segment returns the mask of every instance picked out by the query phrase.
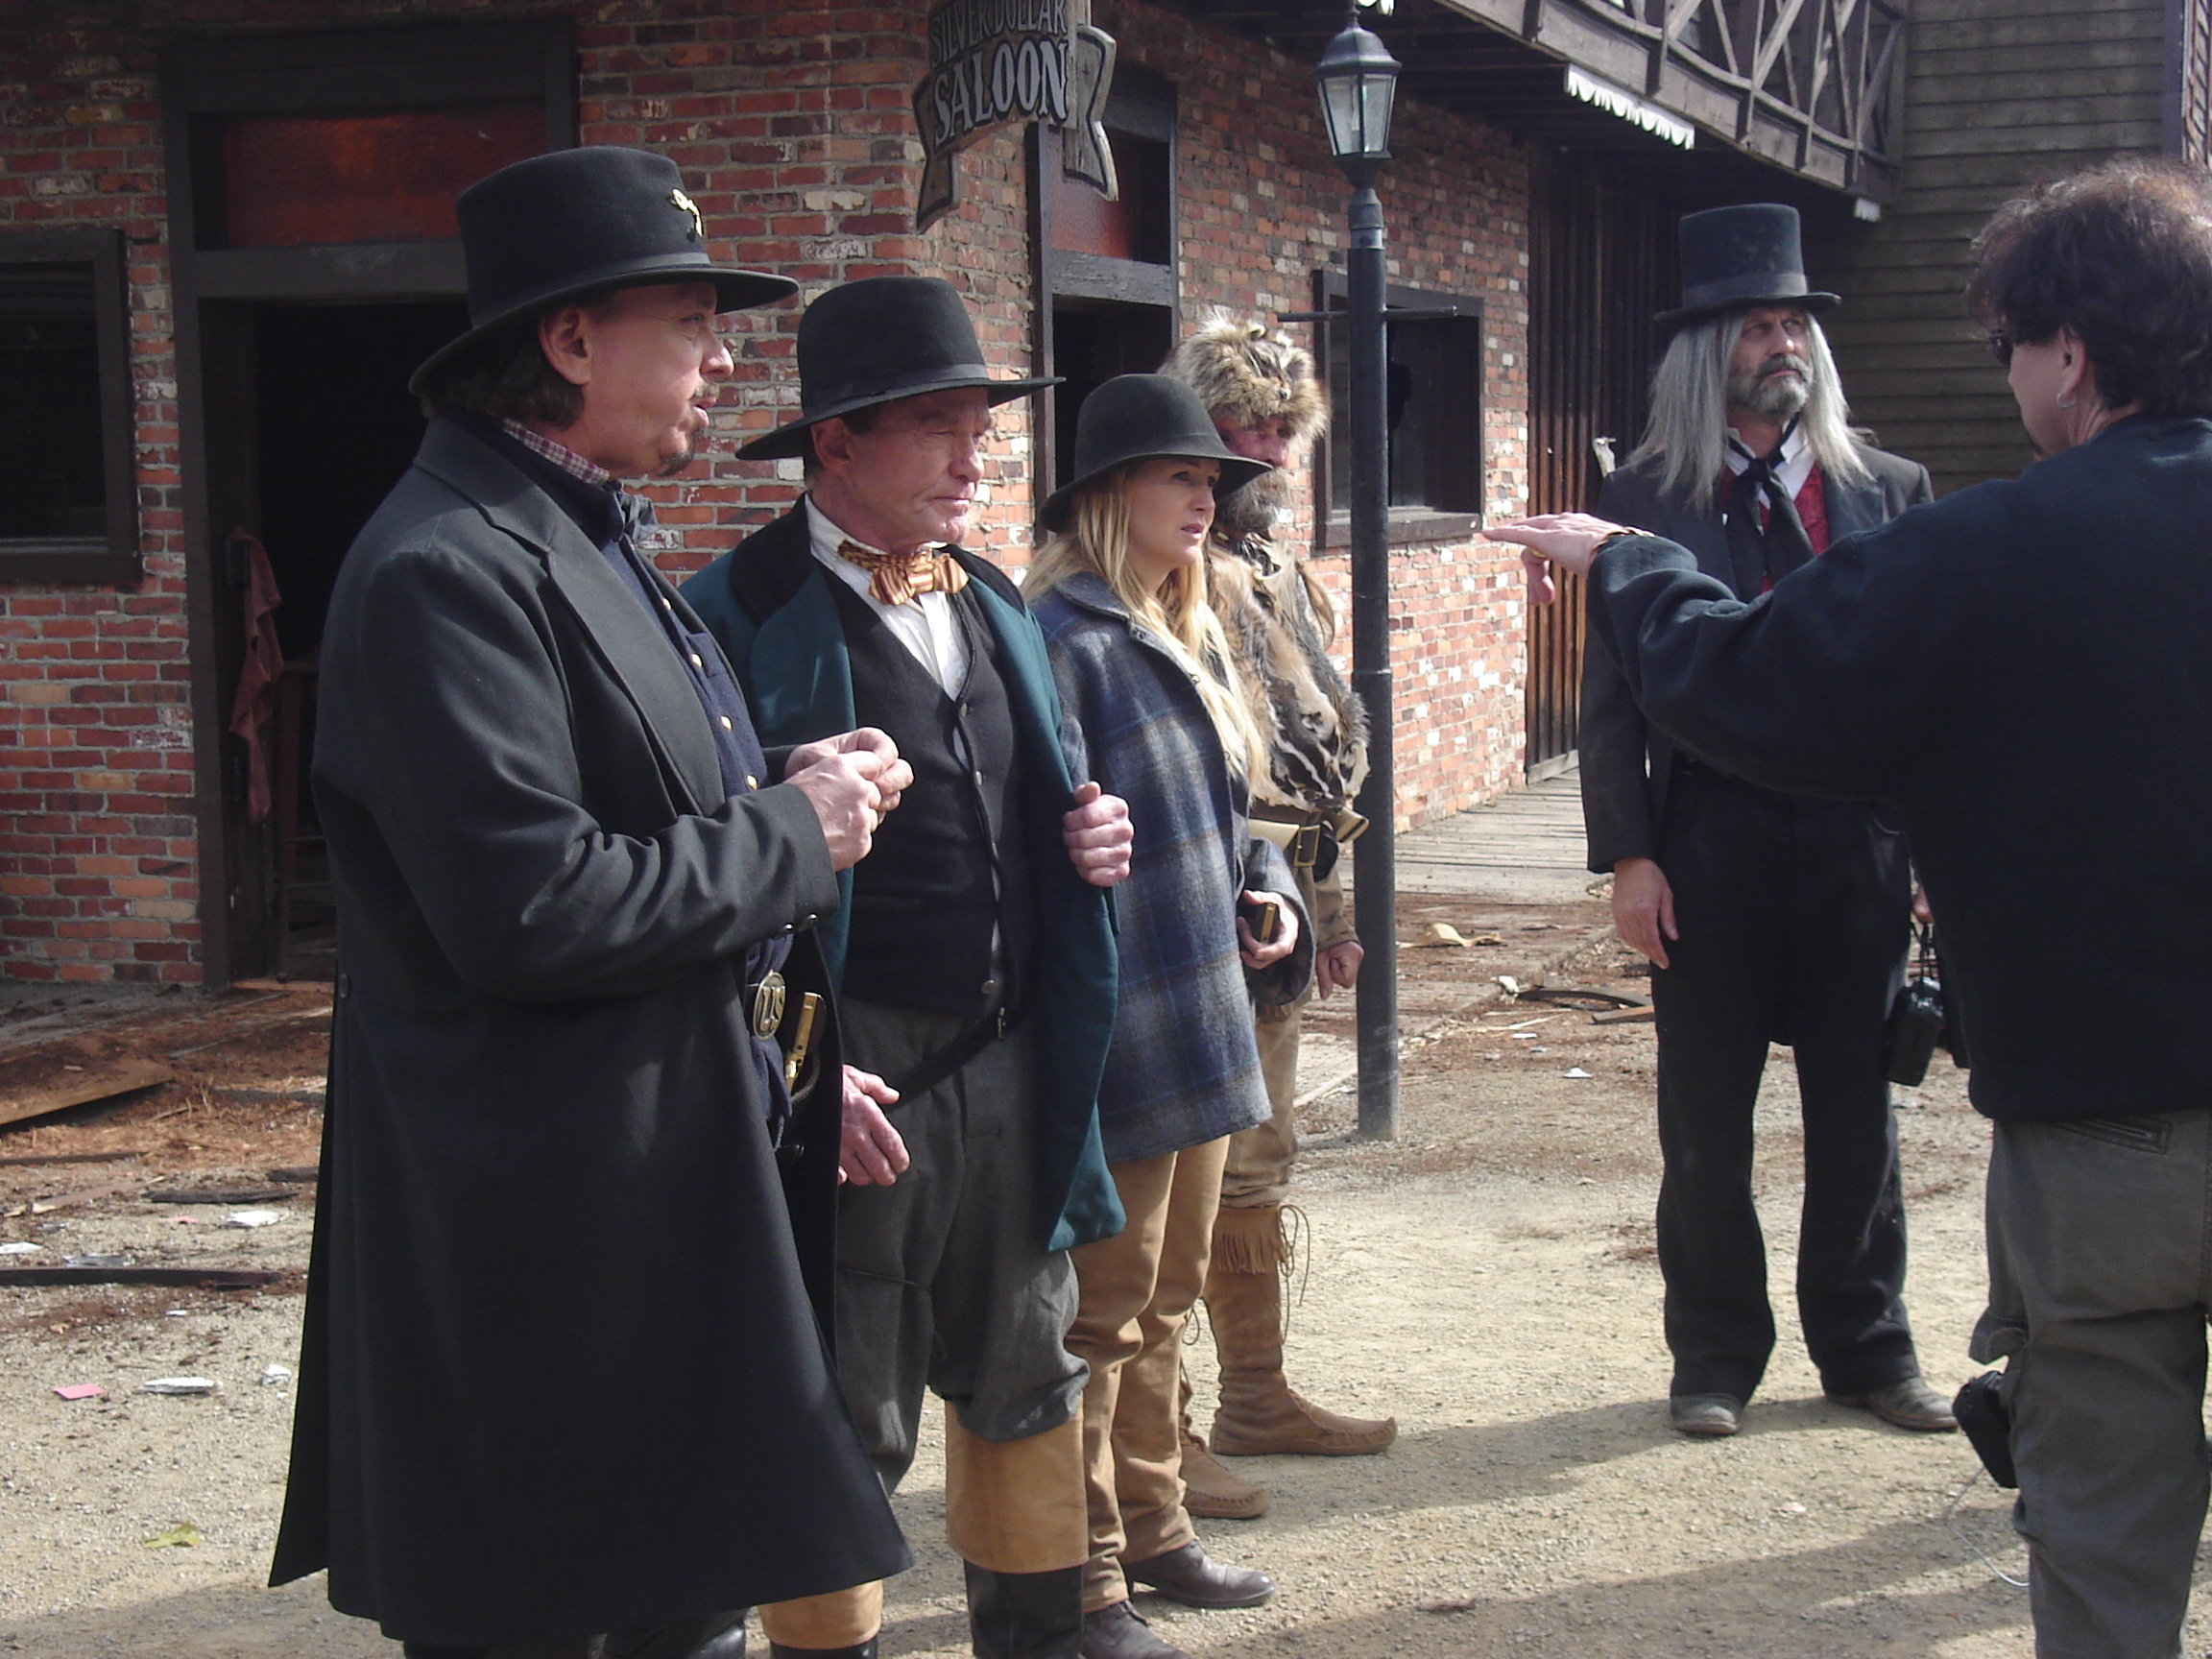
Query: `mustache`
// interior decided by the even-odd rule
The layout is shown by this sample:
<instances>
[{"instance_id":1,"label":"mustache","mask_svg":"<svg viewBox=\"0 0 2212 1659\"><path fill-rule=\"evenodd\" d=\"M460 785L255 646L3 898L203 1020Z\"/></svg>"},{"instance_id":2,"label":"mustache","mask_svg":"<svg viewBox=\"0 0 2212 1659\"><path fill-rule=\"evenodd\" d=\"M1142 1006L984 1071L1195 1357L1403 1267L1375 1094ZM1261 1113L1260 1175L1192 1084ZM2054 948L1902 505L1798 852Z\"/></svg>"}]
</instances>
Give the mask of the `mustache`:
<instances>
[{"instance_id":1,"label":"mustache","mask_svg":"<svg viewBox=\"0 0 2212 1659\"><path fill-rule=\"evenodd\" d=\"M1775 353L1764 361L1756 372L1756 377L1762 379L1784 370L1793 371L1802 377L1810 378L1811 365L1807 357L1794 353Z\"/></svg>"}]
</instances>

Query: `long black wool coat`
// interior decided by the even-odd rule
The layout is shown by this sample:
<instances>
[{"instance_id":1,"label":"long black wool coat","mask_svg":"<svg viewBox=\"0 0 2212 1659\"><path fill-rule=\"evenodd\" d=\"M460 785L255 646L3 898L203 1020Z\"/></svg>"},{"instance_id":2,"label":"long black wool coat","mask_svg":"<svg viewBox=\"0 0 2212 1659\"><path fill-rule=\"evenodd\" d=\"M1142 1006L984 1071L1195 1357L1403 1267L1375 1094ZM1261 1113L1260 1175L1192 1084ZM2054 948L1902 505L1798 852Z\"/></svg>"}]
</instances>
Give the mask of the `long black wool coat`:
<instances>
[{"instance_id":1,"label":"long black wool coat","mask_svg":"<svg viewBox=\"0 0 2212 1659\"><path fill-rule=\"evenodd\" d=\"M1660 830L1678 752L1671 735L1646 720L1620 667L1603 651L1586 651L1579 721L1580 779L1591 870L1606 873L1624 857L1657 858ZM1759 595L1764 571L1737 567L1719 505L1698 512L1682 494L1659 489L1655 462L1620 468L1606 479L1597 508L1599 517L1650 531L1691 550L1700 570L1749 601ZM1827 480L1826 494L1831 544L1885 524L1911 507L1933 500L1931 478L1924 465L1873 448L1861 448L1872 476L1861 486Z\"/></svg>"},{"instance_id":2,"label":"long black wool coat","mask_svg":"<svg viewBox=\"0 0 2212 1659\"><path fill-rule=\"evenodd\" d=\"M770 1139L768 1087L751 1056L742 980L746 946L805 925L837 902L824 839L806 801L787 785L725 797L707 716L664 634L554 500L465 428L434 421L413 468L364 530L342 569L325 633L314 783L338 885L341 946L325 1153L288 1503L273 1575L279 1582L328 1565L331 1603L409 1639L465 1645L532 1636L565 1638L840 1588L902 1570L908 1555L833 1384ZM827 1214L833 1182L833 1131L800 1200ZM829 1236L805 1213L795 1217L818 1251Z\"/></svg>"}]
</instances>

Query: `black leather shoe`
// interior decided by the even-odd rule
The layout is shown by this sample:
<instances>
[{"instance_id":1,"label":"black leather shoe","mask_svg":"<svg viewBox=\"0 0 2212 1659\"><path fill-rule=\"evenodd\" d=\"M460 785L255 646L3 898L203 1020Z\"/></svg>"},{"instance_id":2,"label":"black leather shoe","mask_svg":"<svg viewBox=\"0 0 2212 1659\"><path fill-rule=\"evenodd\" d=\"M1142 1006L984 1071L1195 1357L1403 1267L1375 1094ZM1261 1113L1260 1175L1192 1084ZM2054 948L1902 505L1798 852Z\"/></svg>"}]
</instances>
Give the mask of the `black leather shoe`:
<instances>
[{"instance_id":1,"label":"black leather shoe","mask_svg":"<svg viewBox=\"0 0 2212 1659\"><path fill-rule=\"evenodd\" d=\"M1827 1393L1829 1401L1842 1406L1865 1409L1886 1422L1903 1429L1925 1432L1953 1431L1959 1427L1950 1403L1917 1373L1864 1393Z\"/></svg>"},{"instance_id":2,"label":"black leather shoe","mask_svg":"<svg viewBox=\"0 0 2212 1659\"><path fill-rule=\"evenodd\" d=\"M964 1562L973 1653L979 1659L1081 1659L1084 1640L1081 1566L1038 1573L1002 1575Z\"/></svg>"},{"instance_id":3,"label":"black leather shoe","mask_svg":"<svg viewBox=\"0 0 2212 1659\"><path fill-rule=\"evenodd\" d=\"M1097 1611L1083 1613L1082 1659L1191 1659L1187 1652L1158 1637L1127 1599L1122 1599Z\"/></svg>"},{"instance_id":4,"label":"black leather shoe","mask_svg":"<svg viewBox=\"0 0 2212 1659\"><path fill-rule=\"evenodd\" d=\"M667 1625L610 1634L604 1639L603 1659L745 1659L747 1648L746 1625L748 1610L711 1614Z\"/></svg>"},{"instance_id":5,"label":"black leather shoe","mask_svg":"<svg viewBox=\"0 0 2212 1659\"><path fill-rule=\"evenodd\" d=\"M1143 1561L1121 1563L1125 1578L1190 1606L1204 1609L1242 1608L1263 1604L1276 1593L1273 1581L1262 1572L1213 1562L1196 1540L1180 1548Z\"/></svg>"},{"instance_id":6,"label":"black leather shoe","mask_svg":"<svg viewBox=\"0 0 2212 1659\"><path fill-rule=\"evenodd\" d=\"M1731 1436L1739 1432L1743 1403L1730 1395L1714 1392L1671 1395L1669 1404L1670 1424L1677 1432L1695 1438L1715 1438Z\"/></svg>"}]
</instances>

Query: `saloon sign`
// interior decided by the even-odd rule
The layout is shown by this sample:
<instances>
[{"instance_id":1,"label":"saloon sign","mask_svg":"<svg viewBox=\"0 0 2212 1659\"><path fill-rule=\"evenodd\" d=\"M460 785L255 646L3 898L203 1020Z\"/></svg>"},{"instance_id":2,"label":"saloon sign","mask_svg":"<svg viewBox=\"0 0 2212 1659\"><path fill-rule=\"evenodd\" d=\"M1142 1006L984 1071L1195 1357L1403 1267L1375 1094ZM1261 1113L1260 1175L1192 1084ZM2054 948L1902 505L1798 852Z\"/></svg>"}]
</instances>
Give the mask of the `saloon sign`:
<instances>
[{"instance_id":1,"label":"saloon sign","mask_svg":"<svg viewBox=\"0 0 2212 1659\"><path fill-rule=\"evenodd\" d=\"M926 157L917 209L917 228L925 229L957 204L956 155L960 150L1007 122L1043 121L1063 131L1063 171L1114 199L1118 187L1101 120L1115 60L1115 40L1088 23L1088 0L947 0L928 13L929 70L914 92L914 108Z\"/></svg>"}]
</instances>

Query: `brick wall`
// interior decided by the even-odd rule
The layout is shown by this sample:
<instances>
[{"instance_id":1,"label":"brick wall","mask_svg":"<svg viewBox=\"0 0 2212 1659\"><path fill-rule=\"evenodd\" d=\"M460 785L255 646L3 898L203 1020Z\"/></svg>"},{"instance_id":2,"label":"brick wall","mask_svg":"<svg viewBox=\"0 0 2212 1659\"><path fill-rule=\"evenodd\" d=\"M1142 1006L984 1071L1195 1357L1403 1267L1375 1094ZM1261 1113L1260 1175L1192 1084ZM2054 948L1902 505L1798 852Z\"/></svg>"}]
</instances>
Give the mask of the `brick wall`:
<instances>
[{"instance_id":1,"label":"brick wall","mask_svg":"<svg viewBox=\"0 0 2212 1659\"><path fill-rule=\"evenodd\" d=\"M197 979L199 926L184 573L155 51L168 40L258 29L480 17L570 15L577 30L582 140L662 149L682 164L715 242L733 257L797 276L807 295L859 276L910 271L948 276L969 297L990 359L1009 375L1027 365L1032 309L1024 148L1012 132L984 141L960 157L962 206L925 234L910 228L920 157L908 99L923 67L922 0L856 6L838 0L603 0L498 6L444 0L362 0L275 6L256 0L143 0L129 8L12 6L0 12L0 228L118 226L129 237L140 521L147 576L137 589L0 585L0 713L12 757L0 763L0 972L22 978ZM1321 136L1310 68L1147 7L1101 2L1095 12L1128 58L1182 84L1181 274L1187 310L1216 301L1270 311L1307 307L1313 266L1341 260L1343 190ZM1517 565L1465 541L1401 549L1397 632L1401 818L1413 823L1492 795L1519 776L1521 604ZM1526 489L1526 164L1499 132L1408 107L1383 187L1394 282L1482 294L1486 303L1486 493L1492 512L1516 511ZM739 374L715 421L729 443L685 479L655 486L666 569L685 573L791 504L797 465L737 463L727 451L795 408L794 304L731 319ZM1024 405L1003 405L984 537L1012 565L1026 558L1032 445ZM1322 561L1323 581L1343 594L1343 559Z\"/></svg>"},{"instance_id":2,"label":"brick wall","mask_svg":"<svg viewBox=\"0 0 2212 1659\"><path fill-rule=\"evenodd\" d=\"M1149 7L1101 0L1094 17L1118 39L1121 57L1177 82L1180 147L1180 283L1187 320L1214 303L1263 313L1310 311L1315 267L1343 268L1347 185L1328 152L1310 64L1214 35ZM1409 543L1393 550L1393 651L1399 820L1410 826L1488 799L1518 781L1522 770L1524 609L1522 569L1512 550L1466 540ZM1497 130L1402 102L1393 127L1393 160L1381 178L1389 282L1483 300L1485 358L1483 400L1486 510L1499 517L1523 512L1527 491L1527 270L1529 173L1525 156ZM1348 617L1349 562L1341 552L1318 560L1319 573Z\"/></svg>"},{"instance_id":3,"label":"brick wall","mask_svg":"<svg viewBox=\"0 0 2212 1659\"><path fill-rule=\"evenodd\" d=\"M46 9L16 6L0 21L0 228L116 228L127 235L139 515L146 579L136 588L0 584L0 958L12 976L44 979L196 980L198 886L174 377L163 247L163 185L152 57L142 43L56 22Z\"/></svg>"}]
</instances>

